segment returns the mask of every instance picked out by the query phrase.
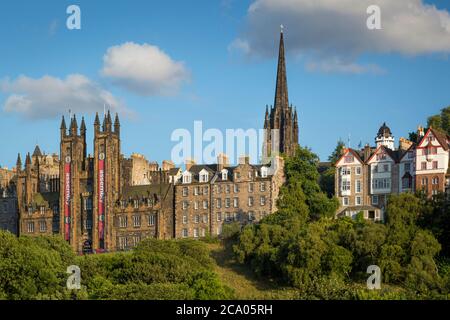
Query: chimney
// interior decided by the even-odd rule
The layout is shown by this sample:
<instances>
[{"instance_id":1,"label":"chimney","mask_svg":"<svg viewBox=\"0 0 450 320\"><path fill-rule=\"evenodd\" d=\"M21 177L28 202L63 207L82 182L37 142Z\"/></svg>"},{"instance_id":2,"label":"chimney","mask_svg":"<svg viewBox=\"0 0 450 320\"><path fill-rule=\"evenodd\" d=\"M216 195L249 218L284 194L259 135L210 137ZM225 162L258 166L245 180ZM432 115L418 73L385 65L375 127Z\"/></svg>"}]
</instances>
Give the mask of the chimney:
<instances>
[{"instance_id":1,"label":"chimney","mask_svg":"<svg viewBox=\"0 0 450 320\"><path fill-rule=\"evenodd\" d=\"M249 164L250 162L250 157L247 155L242 155L244 156L240 156L239 159L239 164Z\"/></svg>"},{"instance_id":2,"label":"chimney","mask_svg":"<svg viewBox=\"0 0 450 320\"><path fill-rule=\"evenodd\" d=\"M175 166L173 162L169 160L163 160L162 165L162 169L163 171L167 171L173 168L175 168Z\"/></svg>"},{"instance_id":3,"label":"chimney","mask_svg":"<svg viewBox=\"0 0 450 320\"><path fill-rule=\"evenodd\" d=\"M187 159L185 160L185 164L186 170L190 171L188 170L190 170L192 166L196 164L195 160L191 159Z\"/></svg>"},{"instance_id":4,"label":"chimney","mask_svg":"<svg viewBox=\"0 0 450 320\"><path fill-rule=\"evenodd\" d=\"M218 171L220 171L225 167L229 165L229 160L227 155L223 153L220 153L217 157Z\"/></svg>"},{"instance_id":5,"label":"chimney","mask_svg":"<svg viewBox=\"0 0 450 320\"><path fill-rule=\"evenodd\" d=\"M364 161L367 161L369 158L371 154L371 148L369 144L366 144L364 147L363 151L364 157Z\"/></svg>"},{"instance_id":6,"label":"chimney","mask_svg":"<svg viewBox=\"0 0 450 320\"><path fill-rule=\"evenodd\" d=\"M403 138L402 136L399 140L399 149L405 151L409 149L413 143L407 139Z\"/></svg>"}]
</instances>

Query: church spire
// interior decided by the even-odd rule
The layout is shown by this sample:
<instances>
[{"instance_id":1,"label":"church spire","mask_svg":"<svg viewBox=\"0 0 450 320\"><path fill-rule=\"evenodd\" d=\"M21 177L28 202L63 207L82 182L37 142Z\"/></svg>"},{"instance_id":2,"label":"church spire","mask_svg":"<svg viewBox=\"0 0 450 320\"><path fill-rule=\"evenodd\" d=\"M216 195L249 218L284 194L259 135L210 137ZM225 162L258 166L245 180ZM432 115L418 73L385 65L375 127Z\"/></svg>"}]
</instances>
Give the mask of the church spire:
<instances>
[{"instance_id":1,"label":"church spire","mask_svg":"<svg viewBox=\"0 0 450 320\"><path fill-rule=\"evenodd\" d=\"M287 78L286 74L285 55L284 43L283 32L283 26L281 26L278 62L277 75L276 84L276 88L274 105L275 109L287 109L289 105L288 99Z\"/></svg>"}]
</instances>

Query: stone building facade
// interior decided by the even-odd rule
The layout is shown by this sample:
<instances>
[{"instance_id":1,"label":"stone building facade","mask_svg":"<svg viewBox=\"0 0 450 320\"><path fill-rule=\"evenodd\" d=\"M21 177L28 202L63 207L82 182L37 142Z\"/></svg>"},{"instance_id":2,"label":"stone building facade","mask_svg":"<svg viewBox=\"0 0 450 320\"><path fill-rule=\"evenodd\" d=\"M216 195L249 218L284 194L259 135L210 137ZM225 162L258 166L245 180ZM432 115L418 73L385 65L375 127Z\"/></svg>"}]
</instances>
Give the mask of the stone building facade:
<instances>
[{"instance_id":1,"label":"stone building facade","mask_svg":"<svg viewBox=\"0 0 450 320\"><path fill-rule=\"evenodd\" d=\"M215 236L220 235L224 224L233 222L237 222L243 225L250 223L256 223L267 215L276 211L276 200L278 196L279 189L284 182L284 163L282 158L275 157L274 171L270 165L250 165L248 157L243 157L238 165L230 166L219 159L217 164L205 165L187 165L186 169L175 183L175 238L191 237L198 238L208 235Z\"/></svg>"},{"instance_id":2,"label":"stone building facade","mask_svg":"<svg viewBox=\"0 0 450 320\"><path fill-rule=\"evenodd\" d=\"M117 113L113 122L109 111L104 115L102 124L97 113L93 125L94 132L92 157L88 152L87 128L83 117L79 128L76 116L70 116L69 127L62 118L59 134L60 140L60 156L43 154L37 145L32 155L27 154L24 167L19 153L15 175L15 193L10 197L16 205L16 226L10 221L10 214L0 215L0 227L14 230L19 235L46 235L59 234L68 242L75 252L81 253L126 250L136 246L142 239L150 237L161 239L189 237L197 238L209 235L215 236L220 235L224 224L234 222L242 224L256 223L267 215L276 211L276 202L280 188L284 182L284 161L277 153L292 155L298 143L297 115L288 104L283 35L281 33L275 102L270 115L266 112L264 127L269 134L275 129L281 132L280 149L266 155L264 164L249 164L249 157L243 157L237 165L230 165L225 155L220 155L216 164L198 165L192 162L187 163L185 170L175 167L171 161L163 161L161 168L157 163L149 161L139 154L132 154L130 158L125 158L121 152L121 126ZM266 147L272 146L273 136L266 136Z\"/></svg>"}]
</instances>

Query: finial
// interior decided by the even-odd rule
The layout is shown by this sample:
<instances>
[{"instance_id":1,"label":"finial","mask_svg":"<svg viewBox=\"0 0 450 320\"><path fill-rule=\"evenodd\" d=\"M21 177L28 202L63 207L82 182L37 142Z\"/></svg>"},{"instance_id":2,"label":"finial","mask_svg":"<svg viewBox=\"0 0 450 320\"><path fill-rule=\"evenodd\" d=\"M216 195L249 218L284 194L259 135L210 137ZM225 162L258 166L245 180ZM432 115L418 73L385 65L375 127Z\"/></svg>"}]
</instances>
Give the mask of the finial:
<instances>
[{"instance_id":1,"label":"finial","mask_svg":"<svg viewBox=\"0 0 450 320\"><path fill-rule=\"evenodd\" d=\"M281 23L280 28L280 32L283 33L284 27Z\"/></svg>"}]
</instances>

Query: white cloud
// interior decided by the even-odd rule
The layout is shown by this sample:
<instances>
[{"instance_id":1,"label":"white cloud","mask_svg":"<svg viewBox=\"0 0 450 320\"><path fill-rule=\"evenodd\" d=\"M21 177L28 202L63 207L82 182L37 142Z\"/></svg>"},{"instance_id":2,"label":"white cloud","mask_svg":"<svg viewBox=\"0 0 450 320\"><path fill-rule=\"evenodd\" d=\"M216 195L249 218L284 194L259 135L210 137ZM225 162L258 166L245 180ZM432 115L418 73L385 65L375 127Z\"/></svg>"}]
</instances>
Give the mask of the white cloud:
<instances>
[{"instance_id":1,"label":"white cloud","mask_svg":"<svg viewBox=\"0 0 450 320\"><path fill-rule=\"evenodd\" d=\"M36 79L25 76L21 76L14 80L4 79L0 81L0 91L9 95L5 100L3 108L5 112L17 113L29 118L48 118L61 115L70 109L74 112L81 113L90 113L103 110L104 103L113 111L129 114L130 112L123 103L114 97L109 91L102 89L99 85L82 75L78 74L72 74L63 79L47 75Z\"/></svg>"},{"instance_id":2,"label":"white cloud","mask_svg":"<svg viewBox=\"0 0 450 320\"><path fill-rule=\"evenodd\" d=\"M246 26L241 35L235 40L239 45L230 45L230 48L240 50L249 55L272 56L276 53L277 40L280 24L285 25L286 50L296 53L302 52L315 60L308 68L323 71L334 69L340 72L375 72L376 66L361 66L355 62L362 54L369 53L373 54L396 53L407 55L415 55L439 53L450 54L450 16L448 11L438 9L434 6L426 4L421 0L265 0L256 0L250 6L247 13ZM374 4L380 6L382 30L369 30L366 25L368 15L366 11L369 6ZM349 62L343 63L335 63L344 60Z\"/></svg>"},{"instance_id":3,"label":"white cloud","mask_svg":"<svg viewBox=\"0 0 450 320\"><path fill-rule=\"evenodd\" d=\"M341 73L362 74L366 73L375 74L385 74L386 70L374 64L370 64L364 65L352 62L346 62L336 57L325 60L315 61L316 60L308 61L306 65L307 70L312 71L317 71L325 73Z\"/></svg>"},{"instance_id":4,"label":"white cloud","mask_svg":"<svg viewBox=\"0 0 450 320\"><path fill-rule=\"evenodd\" d=\"M140 45L132 42L128 42L121 45L110 47L107 51L103 58L104 65L101 72L104 76L109 78L116 84L141 95L170 95L175 94L183 83L189 80L189 74L183 62L175 61L163 51L156 46L145 44Z\"/></svg>"}]
</instances>

